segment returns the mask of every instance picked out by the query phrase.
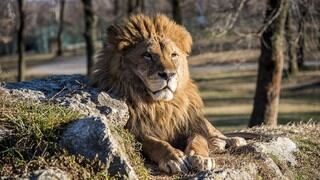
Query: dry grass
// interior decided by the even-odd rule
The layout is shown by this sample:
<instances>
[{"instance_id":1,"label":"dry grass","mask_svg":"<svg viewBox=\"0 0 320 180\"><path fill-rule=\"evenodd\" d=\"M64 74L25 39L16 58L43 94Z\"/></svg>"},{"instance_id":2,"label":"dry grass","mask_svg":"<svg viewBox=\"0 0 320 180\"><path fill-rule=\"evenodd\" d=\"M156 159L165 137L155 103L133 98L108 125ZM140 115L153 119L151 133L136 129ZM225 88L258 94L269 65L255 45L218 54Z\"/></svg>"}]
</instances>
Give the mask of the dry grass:
<instances>
[{"instance_id":1,"label":"dry grass","mask_svg":"<svg viewBox=\"0 0 320 180\"><path fill-rule=\"evenodd\" d=\"M11 98L0 95L0 128L10 130L10 136L3 139L1 139L0 148L0 177L5 177L16 178L22 175L27 175L34 170L52 167L56 167L66 171L73 177L84 179L92 178L97 179L105 179L106 177L104 170L105 165L98 160L89 160L83 157L71 155L59 148L57 143L64 126L72 120L82 117L77 113L62 107L51 104L26 101Z\"/></svg>"},{"instance_id":2,"label":"dry grass","mask_svg":"<svg viewBox=\"0 0 320 180\"><path fill-rule=\"evenodd\" d=\"M133 134L132 134L127 130L122 127L114 126L113 125L112 130L112 131L116 136L122 148L123 152L125 152L129 159L133 167L139 178L140 179L148 179L149 175L148 171L144 165L144 160L141 153L142 147L142 145L138 142L136 140Z\"/></svg>"},{"instance_id":3,"label":"dry grass","mask_svg":"<svg viewBox=\"0 0 320 180\"><path fill-rule=\"evenodd\" d=\"M192 56L187 60L189 60L189 64L193 66L196 65L218 64L229 63L241 63L250 61L251 62L256 62L258 58L260 52L257 50L248 49L246 50L235 50L219 52L214 53L210 52Z\"/></svg>"}]
</instances>

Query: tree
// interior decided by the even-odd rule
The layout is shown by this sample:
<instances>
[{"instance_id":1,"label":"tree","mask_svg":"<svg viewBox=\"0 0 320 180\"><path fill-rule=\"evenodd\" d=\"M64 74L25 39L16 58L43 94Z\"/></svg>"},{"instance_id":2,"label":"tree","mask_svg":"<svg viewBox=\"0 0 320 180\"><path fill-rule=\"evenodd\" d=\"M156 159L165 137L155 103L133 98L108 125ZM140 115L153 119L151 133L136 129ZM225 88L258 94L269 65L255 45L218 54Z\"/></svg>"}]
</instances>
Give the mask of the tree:
<instances>
[{"instance_id":1,"label":"tree","mask_svg":"<svg viewBox=\"0 0 320 180\"><path fill-rule=\"evenodd\" d=\"M17 40L18 56L18 81L22 81L25 80L25 69L26 67L23 53L24 51L24 35L23 37L24 31L25 22L24 18L23 3L24 3L23 0L18 0L18 4L19 18L20 24L18 30Z\"/></svg>"},{"instance_id":2,"label":"tree","mask_svg":"<svg viewBox=\"0 0 320 180\"><path fill-rule=\"evenodd\" d=\"M60 3L59 6L60 6L59 13L59 26L57 36L57 56L61 56L62 54L62 42L63 44L62 34L64 27L64 14L65 0L60 0L59 3Z\"/></svg>"},{"instance_id":3,"label":"tree","mask_svg":"<svg viewBox=\"0 0 320 180\"><path fill-rule=\"evenodd\" d=\"M171 0L172 8L172 14L173 18L178 24L182 24L182 18L180 4L180 0Z\"/></svg>"},{"instance_id":4,"label":"tree","mask_svg":"<svg viewBox=\"0 0 320 180\"><path fill-rule=\"evenodd\" d=\"M298 33L299 31L298 40L298 47L297 58L298 66L300 69L304 67L304 58L305 40L305 24L307 12L307 4L305 4L309 2L301 0L299 1L300 19L299 17Z\"/></svg>"},{"instance_id":5,"label":"tree","mask_svg":"<svg viewBox=\"0 0 320 180\"><path fill-rule=\"evenodd\" d=\"M128 0L128 15L132 14L133 13L144 12L145 6L144 7L145 3L144 0Z\"/></svg>"},{"instance_id":6,"label":"tree","mask_svg":"<svg viewBox=\"0 0 320 180\"><path fill-rule=\"evenodd\" d=\"M95 49L94 45L95 35L95 25L96 20L93 9L92 2L91 0L82 0L84 11L85 29L84 36L86 44L87 63L87 74L90 75L93 64Z\"/></svg>"},{"instance_id":7,"label":"tree","mask_svg":"<svg viewBox=\"0 0 320 180\"><path fill-rule=\"evenodd\" d=\"M288 6L288 0L268 0L268 5L266 10L266 14L265 23L267 26L260 39L261 43L261 54L259 58L259 64L257 82L255 95L254 100L254 105L249 124L249 128L250 127L263 124L270 126L276 126L277 124L278 109L280 92L281 81L283 66L284 59L283 54L283 44L285 24Z\"/></svg>"},{"instance_id":8,"label":"tree","mask_svg":"<svg viewBox=\"0 0 320 180\"><path fill-rule=\"evenodd\" d=\"M114 0L113 3L114 6L113 11L114 16L117 16L118 15L119 7L119 0Z\"/></svg>"},{"instance_id":9,"label":"tree","mask_svg":"<svg viewBox=\"0 0 320 180\"><path fill-rule=\"evenodd\" d=\"M288 9L286 23L286 38L288 46L288 53L289 63L288 65L289 73L293 75L297 74L299 71L299 70L297 62L297 45L295 36L294 29L292 21L292 13L290 9Z\"/></svg>"}]
</instances>

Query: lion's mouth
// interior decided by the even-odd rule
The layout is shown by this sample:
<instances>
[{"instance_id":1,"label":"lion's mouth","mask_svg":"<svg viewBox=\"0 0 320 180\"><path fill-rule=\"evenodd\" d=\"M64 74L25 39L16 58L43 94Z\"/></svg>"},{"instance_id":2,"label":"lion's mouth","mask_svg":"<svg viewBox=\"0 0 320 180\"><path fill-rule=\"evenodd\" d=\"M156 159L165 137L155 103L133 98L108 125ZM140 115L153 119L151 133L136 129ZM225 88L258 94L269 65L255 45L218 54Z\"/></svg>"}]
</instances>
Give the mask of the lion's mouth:
<instances>
[{"instance_id":1,"label":"lion's mouth","mask_svg":"<svg viewBox=\"0 0 320 180\"><path fill-rule=\"evenodd\" d=\"M173 90L168 86L165 86L165 87L161 89L156 91L151 91L148 87L148 91L152 93L152 94L156 94L162 91L167 90L171 91L173 94Z\"/></svg>"}]
</instances>

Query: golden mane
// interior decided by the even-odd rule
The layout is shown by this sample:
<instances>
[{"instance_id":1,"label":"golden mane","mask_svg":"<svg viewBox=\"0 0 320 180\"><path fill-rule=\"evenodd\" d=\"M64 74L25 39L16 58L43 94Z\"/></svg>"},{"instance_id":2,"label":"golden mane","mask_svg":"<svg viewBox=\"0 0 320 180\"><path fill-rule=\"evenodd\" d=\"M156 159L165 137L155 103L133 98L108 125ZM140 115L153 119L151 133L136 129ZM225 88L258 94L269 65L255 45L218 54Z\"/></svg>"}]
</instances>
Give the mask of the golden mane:
<instances>
[{"instance_id":1,"label":"golden mane","mask_svg":"<svg viewBox=\"0 0 320 180\"><path fill-rule=\"evenodd\" d=\"M173 21L169 20L166 16L159 14L153 17L146 16L142 14L131 16L126 20L121 23L112 26L108 28L108 37L107 42L111 45L116 49L120 51L124 50L128 48L145 39L148 39L155 36L166 37L170 39L183 51L187 54L191 52L192 39L190 35L184 27L178 25Z\"/></svg>"},{"instance_id":2,"label":"golden mane","mask_svg":"<svg viewBox=\"0 0 320 180\"><path fill-rule=\"evenodd\" d=\"M121 98L132 98L137 100L135 101L139 101L148 95L141 93L144 91L139 83L140 80L135 78L128 70L128 69L122 66L123 61L123 55L127 49L144 40L154 37L165 37L171 39L177 46L180 49L187 54L191 52L192 38L185 28L168 19L166 16L159 14L153 17L146 16L142 14L131 16L123 21L110 26L107 31L107 39L102 50L97 57L97 62L93 68L93 73L90 80L92 85L98 85L99 88L115 95Z\"/></svg>"}]
</instances>

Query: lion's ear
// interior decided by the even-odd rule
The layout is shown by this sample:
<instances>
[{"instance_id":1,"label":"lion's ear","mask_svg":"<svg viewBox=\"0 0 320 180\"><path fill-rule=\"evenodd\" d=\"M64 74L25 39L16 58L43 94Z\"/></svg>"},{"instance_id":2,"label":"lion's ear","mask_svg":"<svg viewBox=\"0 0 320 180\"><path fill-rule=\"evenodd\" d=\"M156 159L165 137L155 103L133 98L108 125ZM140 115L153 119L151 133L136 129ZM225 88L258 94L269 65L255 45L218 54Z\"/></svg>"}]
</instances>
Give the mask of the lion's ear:
<instances>
[{"instance_id":1,"label":"lion's ear","mask_svg":"<svg viewBox=\"0 0 320 180\"><path fill-rule=\"evenodd\" d=\"M180 39L179 44L180 44L180 48L188 55L191 53L192 47L192 38L189 32L183 27L182 27L183 29L181 33L181 35L179 32L180 37L177 39Z\"/></svg>"},{"instance_id":2,"label":"lion's ear","mask_svg":"<svg viewBox=\"0 0 320 180\"><path fill-rule=\"evenodd\" d=\"M155 27L157 31L157 33L164 35L166 37L168 37L176 43L176 44L184 53L189 54L191 53L192 39L192 38L189 32L182 26L177 24L166 16L161 14L157 14L154 21Z\"/></svg>"},{"instance_id":3,"label":"lion's ear","mask_svg":"<svg viewBox=\"0 0 320 180\"><path fill-rule=\"evenodd\" d=\"M116 50L121 51L127 47L129 44L130 46L130 42L127 41L123 39L124 35L123 36L123 31L121 31L121 27L115 24L110 26L109 26L107 30L107 42L115 48Z\"/></svg>"}]
</instances>

